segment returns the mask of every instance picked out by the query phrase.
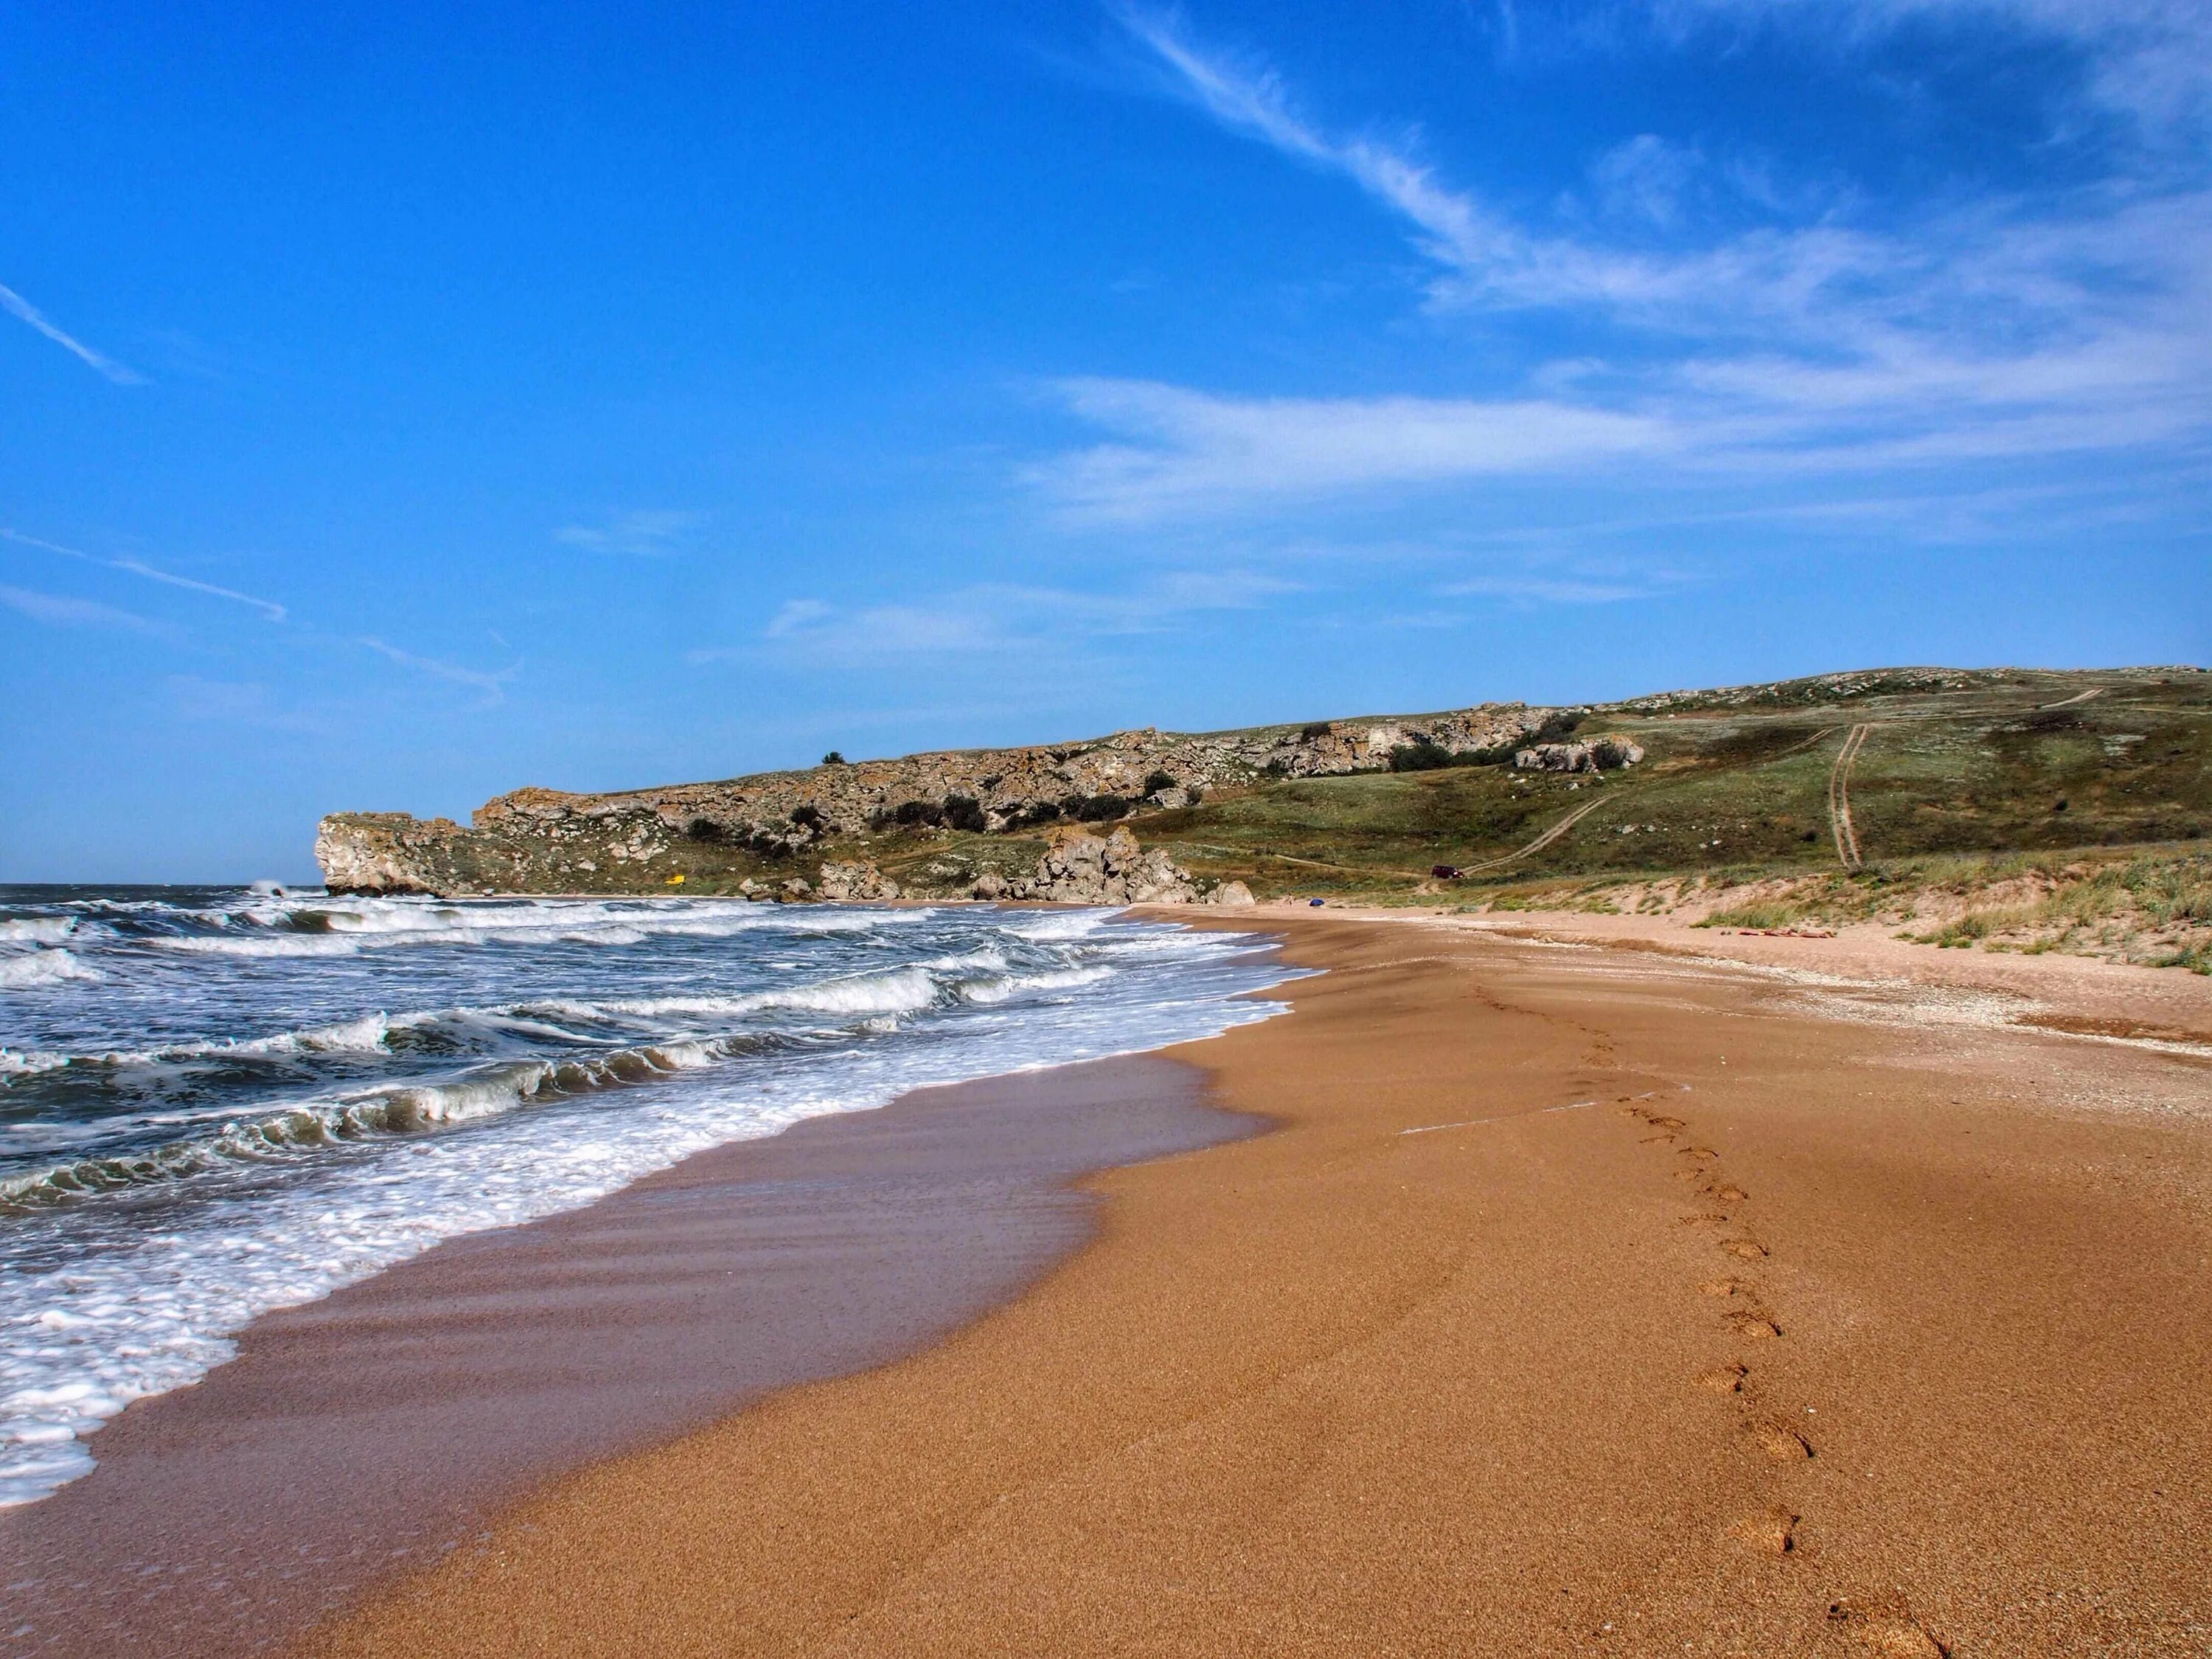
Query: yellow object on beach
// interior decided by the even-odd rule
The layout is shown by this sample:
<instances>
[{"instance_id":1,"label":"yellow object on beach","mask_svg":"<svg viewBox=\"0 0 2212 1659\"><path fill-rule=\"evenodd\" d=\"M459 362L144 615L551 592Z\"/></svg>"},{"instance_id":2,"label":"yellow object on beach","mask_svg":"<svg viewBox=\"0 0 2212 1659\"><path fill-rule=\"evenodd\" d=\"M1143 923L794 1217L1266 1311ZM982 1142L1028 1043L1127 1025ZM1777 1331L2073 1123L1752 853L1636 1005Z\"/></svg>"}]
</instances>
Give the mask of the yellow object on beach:
<instances>
[{"instance_id":1,"label":"yellow object on beach","mask_svg":"<svg viewBox=\"0 0 2212 1659\"><path fill-rule=\"evenodd\" d=\"M673 885L682 884L688 879L684 874L678 873L667 878L667 884Z\"/></svg>"}]
</instances>

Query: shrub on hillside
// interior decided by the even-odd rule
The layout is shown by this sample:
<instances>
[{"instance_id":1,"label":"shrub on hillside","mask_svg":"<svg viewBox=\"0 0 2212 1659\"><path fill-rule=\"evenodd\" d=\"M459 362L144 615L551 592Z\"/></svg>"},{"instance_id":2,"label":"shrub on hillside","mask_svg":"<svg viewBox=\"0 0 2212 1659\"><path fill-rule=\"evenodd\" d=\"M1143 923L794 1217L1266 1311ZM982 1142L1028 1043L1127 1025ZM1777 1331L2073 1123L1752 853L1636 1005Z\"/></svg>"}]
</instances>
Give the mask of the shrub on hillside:
<instances>
[{"instance_id":1,"label":"shrub on hillside","mask_svg":"<svg viewBox=\"0 0 2212 1659\"><path fill-rule=\"evenodd\" d=\"M1396 746L1389 753L1389 769L1394 772L1412 772L1448 768L1456 763L1456 757L1450 751L1425 736L1411 744Z\"/></svg>"},{"instance_id":2,"label":"shrub on hillside","mask_svg":"<svg viewBox=\"0 0 2212 1659\"><path fill-rule=\"evenodd\" d=\"M1178 781L1172 775L1163 769L1155 769L1147 775L1144 782L1142 793L1146 795L1155 795L1178 787Z\"/></svg>"},{"instance_id":3,"label":"shrub on hillside","mask_svg":"<svg viewBox=\"0 0 2212 1659\"><path fill-rule=\"evenodd\" d=\"M1119 794L1105 793L1086 797L1073 797L1062 805L1071 817L1081 822L1102 822L1119 819L1128 815L1133 803Z\"/></svg>"},{"instance_id":4,"label":"shrub on hillside","mask_svg":"<svg viewBox=\"0 0 2212 1659\"><path fill-rule=\"evenodd\" d=\"M944 800L942 811L943 821L955 830L981 834L988 829L988 817L978 800L972 797L956 793L949 795Z\"/></svg>"}]
</instances>

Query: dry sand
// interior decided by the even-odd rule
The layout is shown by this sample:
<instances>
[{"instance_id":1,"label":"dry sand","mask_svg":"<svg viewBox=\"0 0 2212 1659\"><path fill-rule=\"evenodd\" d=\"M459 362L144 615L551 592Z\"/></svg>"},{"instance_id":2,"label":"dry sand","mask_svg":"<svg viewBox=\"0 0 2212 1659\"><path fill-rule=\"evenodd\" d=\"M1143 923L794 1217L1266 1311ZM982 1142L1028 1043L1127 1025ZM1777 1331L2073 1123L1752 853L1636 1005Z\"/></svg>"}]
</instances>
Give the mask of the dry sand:
<instances>
[{"instance_id":1,"label":"dry sand","mask_svg":"<svg viewBox=\"0 0 2212 1659\"><path fill-rule=\"evenodd\" d=\"M1295 1014L1179 1051L1209 1071L1222 1103L1273 1116L1276 1133L1090 1179L1107 1201L1100 1237L1018 1299L905 1360L787 1392L668 1445L586 1468L513 1507L478 1546L397 1587L307 1644L313 1655L450 1654L2204 1654L2212 1644L2212 1068L2200 1052L2010 1027L1954 991L1878 993L1646 952L1547 947L1443 925L1284 920L1293 959L1334 970L1290 988Z\"/></svg>"}]
</instances>

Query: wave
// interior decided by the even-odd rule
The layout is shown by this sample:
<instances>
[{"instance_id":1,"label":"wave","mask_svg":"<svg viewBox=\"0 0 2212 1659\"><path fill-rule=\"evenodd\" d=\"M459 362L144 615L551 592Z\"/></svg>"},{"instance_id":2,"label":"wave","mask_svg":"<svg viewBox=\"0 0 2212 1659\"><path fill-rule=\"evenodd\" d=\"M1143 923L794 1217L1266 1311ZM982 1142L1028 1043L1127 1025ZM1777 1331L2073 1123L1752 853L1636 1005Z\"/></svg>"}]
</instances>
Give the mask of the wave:
<instances>
[{"instance_id":1,"label":"wave","mask_svg":"<svg viewBox=\"0 0 2212 1659\"><path fill-rule=\"evenodd\" d=\"M70 1056L34 1051L23 1051L0 1047L0 1086L11 1078L34 1075L69 1065Z\"/></svg>"},{"instance_id":2,"label":"wave","mask_svg":"<svg viewBox=\"0 0 2212 1659\"><path fill-rule=\"evenodd\" d=\"M914 967L836 978L793 988L716 996L670 996L590 1001L556 999L488 1007L465 1006L398 1014L375 1012L348 1021L252 1037L175 1042L155 1048L61 1054L0 1049L0 1090L22 1079L66 1070L83 1073L284 1060L321 1056L482 1053L520 1042L586 1045L637 1042L639 1022L673 1017L707 1021L730 1020L779 1011L848 1015L904 1015L923 1011L940 1000L940 986L926 969ZM593 1026L629 1027L627 1032L592 1031Z\"/></svg>"},{"instance_id":3,"label":"wave","mask_svg":"<svg viewBox=\"0 0 2212 1659\"><path fill-rule=\"evenodd\" d=\"M36 945L60 944L77 930L78 922L76 917L30 916L0 919L0 943L26 943Z\"/></svg>"},{"instance_id":4,"label":"wave","mask_svg":"<svg viewBox=\"0 0 2212 1659\"><path fill-rule=\"evenodd\" d=\"M441 906L356 908L250 907L243 911L202 913L196 918L214 930L148 939L156 948L191 953L253 957L349 957L362 950L427 945L469 946L552 941L606 945L632 945L654 936L723 939L766 925L747 910L735 908L705 915L574 904L562 907L466 909Z\"/></svg>"},{"instance_id":5,"label":"wave","mask_svg":"<svg viewBox=\"0 0 2212 1659\"><path fill-rule=\"evenodd\" d=\"M1032 973L986 975L957 986L957 994L965 1001L980 1004L1000 1003L1029 992L1070 989L1094 983L1112 976L1115 970L1100 965Z\"/></svg>"},{"instance_id":6,"label":"wave","mask_svg":"<svg viewBox=\"0 0 2212 1659\"><path fill-rule=\"evenodd\" d=\"M846 975L789 989L716 996L667 996L586 1001L556 1000L519 1005L513 1012L521 1015L588 1022L653 1017L735 1018L776 1010L851 1014L898 1014L921 1012L939 1000L940 986L927 968L918 965L889 970Z\"/></svg>"},{"instance_id":7,"label":"wave","mask_svg":"<svg viewBox=\"0 0 2212 1659\"><path fill-rule=\"evenodd\" d=\"M0 957L0 988L13 988L52 986L71 981L100 981L107 976L99 969L81 961L75 954L65 949L36 949L27 954Z\"/></svg>"},{"instance_id":8,"label":"wave","mask_svg":"<svg viewBox=\"0 0 2212 1659\"><path fill-rule=\"evenodd\" d=\"M106 1192L167 1182L213 1171L281 1160L366 1139L449 1128L549 1101L653 1082L714 1063L760 1042L735 1039L668 1042L577 1057L504 1062L456 1079L375 1088L329 1101L305 1103L249 1120L226 1121L217 1133L131 1152L78 1158L0 1180L0 1213L32 1212Z\"/></svg>"}]
</instances>

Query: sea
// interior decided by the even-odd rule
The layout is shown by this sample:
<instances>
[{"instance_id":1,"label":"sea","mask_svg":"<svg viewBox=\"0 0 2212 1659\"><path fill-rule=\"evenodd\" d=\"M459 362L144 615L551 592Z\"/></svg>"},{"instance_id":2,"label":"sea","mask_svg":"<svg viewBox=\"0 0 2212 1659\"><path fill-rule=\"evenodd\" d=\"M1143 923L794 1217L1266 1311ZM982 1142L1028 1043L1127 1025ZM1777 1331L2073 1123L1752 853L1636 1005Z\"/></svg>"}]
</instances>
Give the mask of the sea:
<instances>
[{"instance_id":1,"label":"sea","mask_svg":"<svg viewBox=\"0 0 2212 1659\"><path fill-rule=\"evenodd\" d=\"M0 887L0 1505L34 1501L94 1466L86 1437L132 1400L188 1384L230 1356L235 1334L263 1311L312 1300L452 1237L579 1206L694 1152L823 1114L870 1109L914 1087L1146 1050L1269 1017L1282 1004L1257 995L1295 974L1248 936L1204 933L1098 910L788 906L700 900L362 898L262 884L246 888Z\"/></svg>"}]
</instances>

